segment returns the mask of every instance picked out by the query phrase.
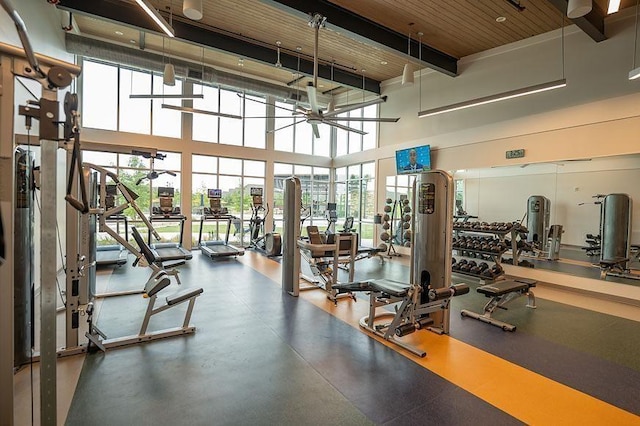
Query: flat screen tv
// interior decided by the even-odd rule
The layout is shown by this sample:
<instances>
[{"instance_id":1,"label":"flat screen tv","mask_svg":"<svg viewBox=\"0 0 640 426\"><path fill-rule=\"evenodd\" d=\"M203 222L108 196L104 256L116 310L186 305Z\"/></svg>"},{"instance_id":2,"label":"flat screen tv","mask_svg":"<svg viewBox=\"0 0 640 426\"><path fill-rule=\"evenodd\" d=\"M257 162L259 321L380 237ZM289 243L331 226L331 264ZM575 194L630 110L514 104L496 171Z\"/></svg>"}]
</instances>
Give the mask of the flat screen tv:
<instances>
[{"instance_id":1,"label":"flat screen tv","mask_svg":"<svg viewBox=\"0 0 640 426\"><path fill-rule=\"evenodd\" d=\"M208 198L221 198L222 196L222 190L220 189L208 189Z\"/></svg>"},{"instance_id":2,"label":"flat screen tv","mask_svg":"<svg viewBox=\"0 0 640 426\"><path fill-rule=\"evenodd\" d=\"M158 187L158 197L174 197L174 188L172 187Z\"/></svg>"},{"instance_id":3,"label":"flat screen tv","mask_svg":"<svg viewBox=\"0 0 640 426\"><path fill-rule=\"evenodd\" d=\"M396 164L397 174L412 174L421 172L431 170L431 164L430 145L425 145L421 146L415 147L396 151Z\"/></svg>"}]
</instances>

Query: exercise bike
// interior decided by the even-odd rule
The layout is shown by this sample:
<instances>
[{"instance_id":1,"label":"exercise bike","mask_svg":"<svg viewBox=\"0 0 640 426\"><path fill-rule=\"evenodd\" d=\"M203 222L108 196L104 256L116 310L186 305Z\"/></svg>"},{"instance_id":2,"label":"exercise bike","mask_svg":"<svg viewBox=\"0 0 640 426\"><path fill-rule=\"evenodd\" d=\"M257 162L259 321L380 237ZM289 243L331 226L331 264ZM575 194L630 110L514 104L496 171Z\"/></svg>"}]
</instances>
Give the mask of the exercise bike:
<instances>
[{"instance_id":1,"label":"exercise bike","mask_svg":"<svg viewBox=\"0 0 640 426\"><path fill-rule=\"evenodd\" d=\"M264 229L264 225L269 212L269 207L263 203L263 188L257 187L249 188L252 199L251 207L252 213L250 220L250 247L260 251L269 257L280 256L282 251L282 244L281 235L275 232L265 233Z\"/></svg>"}]
</instances>

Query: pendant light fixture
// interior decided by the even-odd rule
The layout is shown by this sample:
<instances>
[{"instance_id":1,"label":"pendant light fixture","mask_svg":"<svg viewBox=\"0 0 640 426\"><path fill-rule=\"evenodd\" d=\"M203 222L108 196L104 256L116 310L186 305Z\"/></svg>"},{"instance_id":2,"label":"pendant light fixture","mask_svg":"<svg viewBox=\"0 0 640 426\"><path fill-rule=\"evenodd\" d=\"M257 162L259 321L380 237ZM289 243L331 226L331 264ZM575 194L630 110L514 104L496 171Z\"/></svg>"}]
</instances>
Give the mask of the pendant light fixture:
<instances>
[{"instance_id":1,"label":"pendant light fixture","mask_svg":"<svg viewBox=\"0 0 640 426\"><path fill-rule=\"evenodd\" d=\"M411 62L411 33L409 30L408 39L408 62L404 65L402 77L402 85L405 86L412 85L414 82L414 70L413 65ZM411 22L410 26L413 25Z\"/></svg>"},{"instance_id":2,"label":"pendant light fixture","mask_svg":"<svg viewBox=\"0 0 640 426\"><path fill-rule=\"evenodd\" d=\"M164 64L163 77L163 84L169 86L175 86L175 69L173 65L169 62ZM163 36L163 63L165 58L165 39Z\"/></svg>"},{"instance_id":3,"label":"pendant light fixture","mask_svg":"<svg viewBox=\"0 0 640 426\"><path fill-rule=\"evenodd\" d=\"M203 15L203 7L202 0L183 0L183 14L188 18L192 20L198 20L202 19Z\"/></svg>"},{"instance_id":4,"label":"pendant light fixture","mask_svg":"<svg viewBox=\"0 0 640 426\"><path fill-rule=\"evenodd\" d=\"M281 41L276 41L277 49L277 60L275 64L273 65L277 68L282 68L282 64L280 60L280 56L281 50L280 52L281 46Z\"/></svg>"},{"instance_id":5,"label":"pendant light fixture","mask_svg":"<svg viewBox=\"0 0 640 426\"><path fill-rule=\"evenodd\" d=\"M592 8L592 0L569 0L567 10L567 17L571 19L579 18L591 12Z\"/></svg>"},{"instance_id":6,"label":"pendant light fixture","mask_svg":"<svg viewBox=\"0 0 640 426\"><path fill-rule=\"evenodd\" d=\"M636 2L636 11L635 24L634 41L633 64L633 69L629 72L628 77L629 80L634 80L640 78L640 67L636 66L637 43L638 37L638 17L640 1L638 0Z\"/></svg>"}]
</instances>

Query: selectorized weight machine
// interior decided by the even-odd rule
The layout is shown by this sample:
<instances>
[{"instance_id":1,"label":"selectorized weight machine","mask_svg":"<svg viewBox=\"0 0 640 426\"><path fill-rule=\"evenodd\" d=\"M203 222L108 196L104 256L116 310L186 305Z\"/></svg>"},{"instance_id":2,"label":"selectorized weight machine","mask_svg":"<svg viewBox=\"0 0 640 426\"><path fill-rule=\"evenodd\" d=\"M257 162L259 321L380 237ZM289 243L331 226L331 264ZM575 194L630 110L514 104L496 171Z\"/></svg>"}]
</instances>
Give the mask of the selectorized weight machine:
<instances>
[{"instance_id":1,"label":"selectorized weight machine","mask_svg":"<svg viewBox=\"0 0 640 426\"><path fill-rule=\"evenodd\" d=\"M208 189L207 193L210 205L208 208L204 207L203 213L200 219L200 225L198 243L201 253L212 259L216 258L235 257L244 255L244 249L229 244L229 236L233 221L238 218L228 213L228 209L221 205L222 189ZM203 241L202 237L204 226L206 222L213 222L218 223L221 221L226 223L226 231L224 240L215 240Z\"/></svg>"},{"instance_id":2,"label":"selectorized weight machine","mask_svg":"<svg viewBox=\"0 0 640 426\"><path fill-rule=\"evenodd\" d=\"M276 256L280 256L282 251L282 242L280 234L275 232L265 233L265 222L269 213L269 206L263 202L263 188L259 187L250 187L250 193L252 200L251 208L252 212L250 220L250 247L260 251L269 257Z\"/></svg>"}]
</instances>

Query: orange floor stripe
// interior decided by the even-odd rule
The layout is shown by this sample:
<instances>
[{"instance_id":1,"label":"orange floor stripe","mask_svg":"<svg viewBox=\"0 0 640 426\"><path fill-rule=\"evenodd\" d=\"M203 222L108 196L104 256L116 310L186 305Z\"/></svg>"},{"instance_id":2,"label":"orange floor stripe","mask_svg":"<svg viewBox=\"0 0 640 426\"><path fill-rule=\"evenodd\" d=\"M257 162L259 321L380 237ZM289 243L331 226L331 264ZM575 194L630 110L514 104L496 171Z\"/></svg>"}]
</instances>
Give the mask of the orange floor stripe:
<instances>
[{"instance_id":1,"label":"orange floor stripe","mask_svg":"<svg viewBox=\"0 0 640 426\"><path fill-rule=\"evenodd\" d=\"M440 336L430 332L420 331L403 338L404 341L427 352L427 358L419 358L390 343L368 333L372 337L447 380L522 421L529 424L573 424L586 425L595 424L640 425L640 417L512 363L448 336ZM368 313L368 303L362 301L340 300L337 307L326 298L326 293L320 290L300 292L301 297L356 328L360 318ZM277 283L281 282L281 264L252 253L241 261Z\"/></svg>"}]
</instances>

